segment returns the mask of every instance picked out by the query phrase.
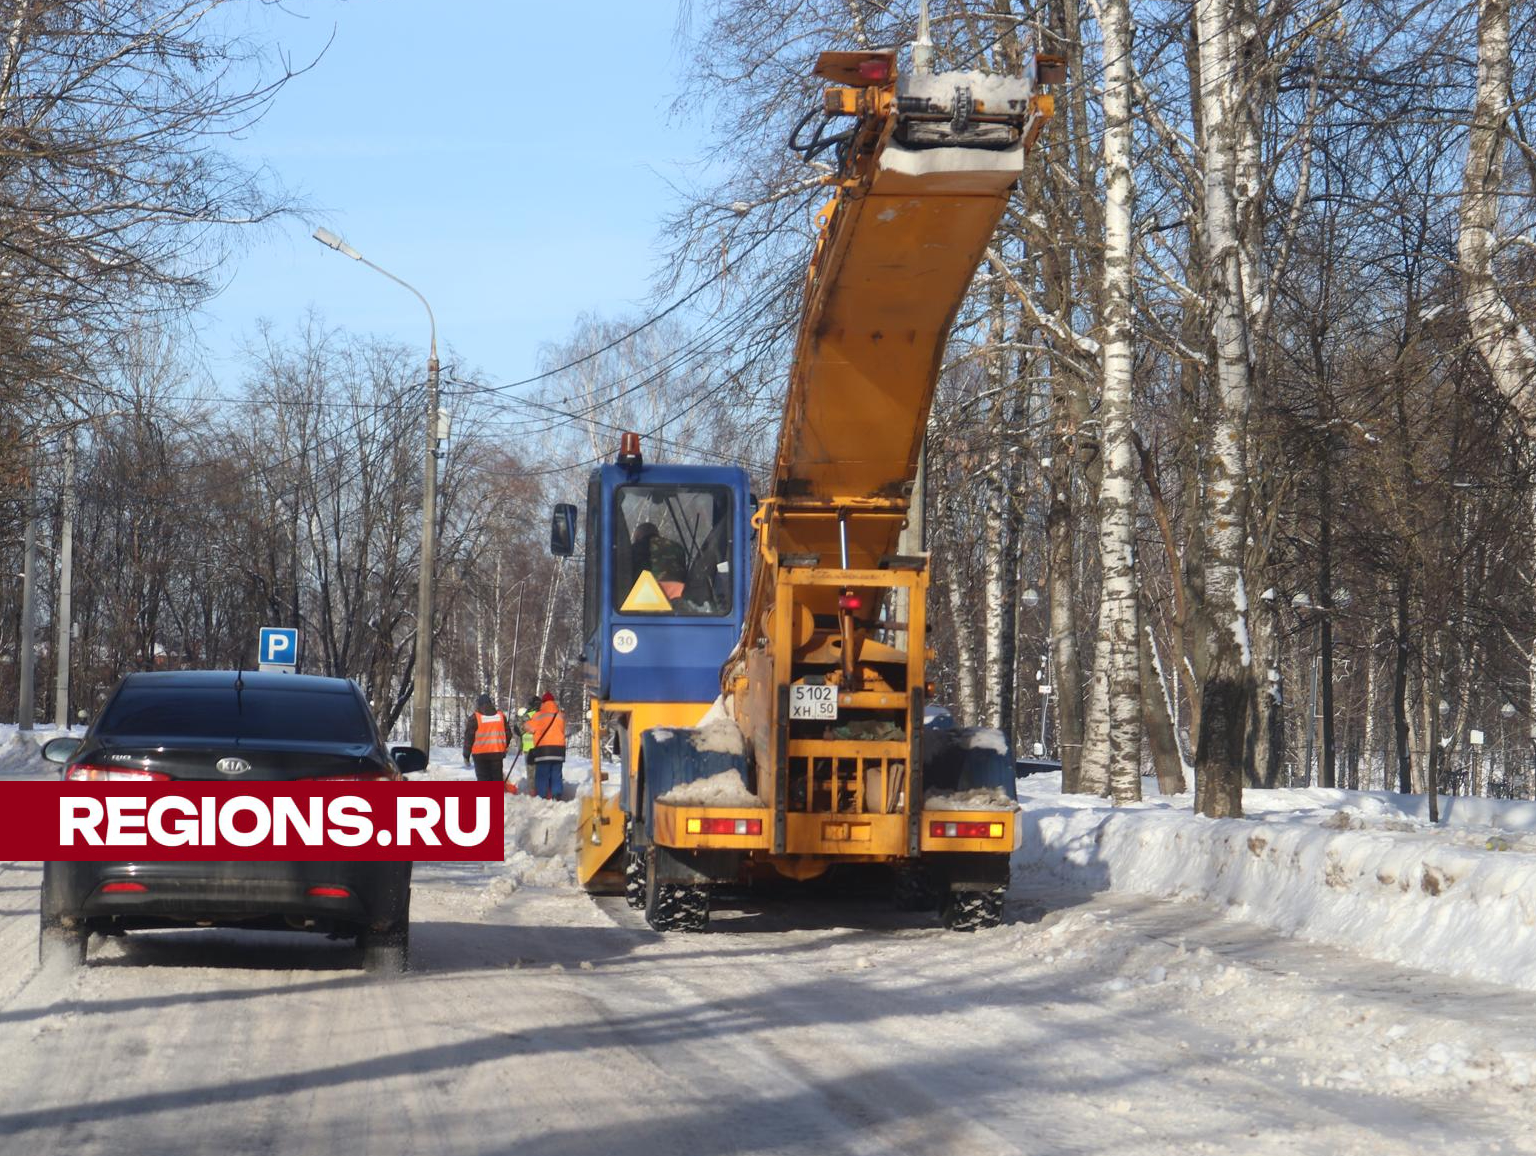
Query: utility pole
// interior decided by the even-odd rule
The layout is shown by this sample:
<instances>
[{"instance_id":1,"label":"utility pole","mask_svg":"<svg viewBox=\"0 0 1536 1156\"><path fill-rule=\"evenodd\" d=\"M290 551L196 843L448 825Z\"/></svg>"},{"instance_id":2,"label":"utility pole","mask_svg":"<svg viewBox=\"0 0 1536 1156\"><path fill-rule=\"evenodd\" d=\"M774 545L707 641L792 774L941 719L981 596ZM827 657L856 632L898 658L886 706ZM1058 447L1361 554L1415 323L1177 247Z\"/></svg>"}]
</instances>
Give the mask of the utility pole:
<instances>
[{"instance_id":1,"label":"utility pole","mask_svg":"<svg viewBox=\"0 0 1536 1156\"><path fill-rule=\"evenodd\" d=\"M550 587L539 655L534 676L534 693L540 693L541 689L548 690L545 674L545 669L552 630L553 617L560 583L567 558L560 558Z\"/></svg>"},{"instance_id":2,"label":"utility pole","mask_svg":"<svg viewBox=\"0 0 1536 1156\"><path fill-rule=\"evenodd\" d=\"M1319 685L1318 655L1314 654L1310 666L1310 679L1307 712L1307 722L1303 782L1305 786L1322 785L1313 776L1313 765L1317 724L1317 700Z\"/></svg>"},{"instance_id":3,"label":"utility pole","mask_svg":"<svg viewBox=\"0 0 1536 1156\"><path fill-rule=\"evenodd\" d=\"M69 726L69 698L72 620L72 552L75 468L75 439L72 432L66 440L64 464L64 484L61 508L60 579L57 618L55 709L55 725L63 730Z\"/></svg>"},{"instance_id":4,"label":"utility pole","mask_svg":"<svg viewBox=\"0 0 1536 1156\"><path fill-rule=\"evenodd\" d=\"M18 730L29 733L34 727L34 712L36 581L37 525L35 499L29 481L29 488L26 495L23 579L19 650L19 664L20 680L17 713Z\"/></svg>"},{"instance_id":5,"label":"utility pole","mask_svg":"<svg viewBox=\"0 0 1536 1156\"><path fill-rule=\"evenodd\" d=\"M509 697L517 695L520 690L517 677L521 622L524 595L526 591L526 586L530 576L526 576L518 585L518 598L515 622L513 647L509 677Z\"/></svg>"}]
</instances>

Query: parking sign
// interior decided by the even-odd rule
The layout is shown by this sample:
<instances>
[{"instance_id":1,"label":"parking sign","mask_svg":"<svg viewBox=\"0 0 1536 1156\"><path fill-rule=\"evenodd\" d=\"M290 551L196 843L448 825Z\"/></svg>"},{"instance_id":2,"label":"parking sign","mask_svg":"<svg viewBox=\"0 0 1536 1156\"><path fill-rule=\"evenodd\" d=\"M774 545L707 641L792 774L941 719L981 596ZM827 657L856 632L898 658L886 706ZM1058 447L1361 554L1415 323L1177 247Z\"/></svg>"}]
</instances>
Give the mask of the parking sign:
<instances>
[{"instance_id":1,"label":"parking sign","mask_svg":"<svg viewBox=\"0 0 1536 1156\"><path fill-rule=\"evenodd\" d=\"M264 627L259 630L258 662L261 672L295 673L297 669L298 630L294 628Z\"/></svg>"}]
</instances>

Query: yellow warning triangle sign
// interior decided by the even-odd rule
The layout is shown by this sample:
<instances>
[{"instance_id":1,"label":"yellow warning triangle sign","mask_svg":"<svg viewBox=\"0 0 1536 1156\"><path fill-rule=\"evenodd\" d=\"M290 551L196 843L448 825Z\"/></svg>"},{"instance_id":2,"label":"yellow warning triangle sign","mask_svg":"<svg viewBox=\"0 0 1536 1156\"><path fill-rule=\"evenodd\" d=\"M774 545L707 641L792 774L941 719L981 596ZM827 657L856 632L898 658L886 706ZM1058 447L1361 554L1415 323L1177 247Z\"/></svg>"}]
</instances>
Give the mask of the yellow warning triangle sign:
<instances>
[{"instance_id":1,"label":"yellow warning triangle sign","mask_svg":"<svg viewBox=\"0 0 1536 1156\"><path fill-rule=\"evenodd\" d=\"M672 611L672 605L650 570L642 570L619 610L626 613L667 612Z\"/></svg>"}]
</instances>

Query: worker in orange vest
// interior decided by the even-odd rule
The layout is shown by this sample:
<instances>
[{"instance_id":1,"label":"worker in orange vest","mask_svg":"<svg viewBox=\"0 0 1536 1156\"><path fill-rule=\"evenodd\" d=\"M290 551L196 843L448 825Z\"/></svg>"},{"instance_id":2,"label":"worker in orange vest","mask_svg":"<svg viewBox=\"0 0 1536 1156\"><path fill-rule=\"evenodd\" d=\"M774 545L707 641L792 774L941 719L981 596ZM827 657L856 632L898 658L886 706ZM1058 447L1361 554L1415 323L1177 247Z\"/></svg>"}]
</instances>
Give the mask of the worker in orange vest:
<instances>
[{"instance_id":1,"label":"worker in orange vest","mask_svg":"<svg viewBox=\"0 0 1536 1156\"><path fill-rule=\"evenodd\" d=\"M533 745L527 756L533 768L534 793L540 797L555 799L563 797L563 765L566 755L565 719L552 694L546 692L542 697L539 711L522 724L523 733L532 737Z\"/></svg>"},{"instance_id":2,"label":"worker in orange vest","mask_svg":"<svg viewBox=\"0 0 1536 1156\"><path fill-rule=\"evenodd\" d=\"M498 710L491 696L483 693L477 699L476 708L467 721L463 744L463 756L466 767L473 761L476 779L480 781L501 781L503 774L502 768L510 748L511 724L505 712Z\"/></svg>"}]
</instances>

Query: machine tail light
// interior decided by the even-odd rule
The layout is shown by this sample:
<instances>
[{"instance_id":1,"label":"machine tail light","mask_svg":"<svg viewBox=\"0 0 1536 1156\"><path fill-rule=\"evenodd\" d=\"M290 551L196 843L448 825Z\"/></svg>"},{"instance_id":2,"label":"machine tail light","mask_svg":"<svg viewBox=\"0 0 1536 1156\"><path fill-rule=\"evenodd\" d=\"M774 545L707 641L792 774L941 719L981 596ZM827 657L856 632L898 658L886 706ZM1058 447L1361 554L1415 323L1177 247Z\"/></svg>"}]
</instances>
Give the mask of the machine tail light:
<instances>
[{"instance_id":1,"label":"machine tail light","mask_svg":"<svg viewBox=\"0 0 1536 1156\"><path fill-rule=\"evenodd\" d=\"M114 767L105 767L81 763L69 766L64 777L68 781L170 781L171 776L165 773Z\"/></svg>"},{"instance_id":2,"label":"machine tail light","mask_svg":"<svg viewBox=\"0 0 1536 1156\"><path fill-rule=\"evenodd\" d=\"M685 821L687 834L718 835L741 835L760 836L762 832L762 819L707 818L690 818Z\"/></svg>"},{"instance_id":3,"label":"machine tail light","mask_svg":"<svg viewBox=\"0 0 1536 1156\"><path fill-rule=\"evenodd\" d=\"M334 886L313 886L307 889L307 895L311 897L334 898L351 898L351 892L345 888Z\"/></svg>"},{"instance_id":4,"label":"machine tail light","mask_svg":"<svg viewBox=\"0 0 1536 1156\"><path fill-rule=\"evenodd\" d=\"M930 823L930 838L1003 839L1005 832L1005 824L998 822L944 822L936 821Z\"/></svg>"},{"instance_id":5,"label":"machine tail light","mask_svg":"<svg viewBox=\"0 0 1536 1156\"><path fill-rule=\"evenodd\" d=\"M148 890L144 884L136 882L119 881L104 884L100 889L102 893L142 893Z\"/></svg>"},{"instance_id":6,"label":"machine tail light","mask_svg":"<svg viewBox=\"0 0 1536 1156\"><path fill-rule=\"evenodd\" d=\"M865 59L858 64L858 71L861 78L874 83L886 83L891 77L891 65L888 59L879 58L875 59Z\"/></svg>"}]
</instances>

